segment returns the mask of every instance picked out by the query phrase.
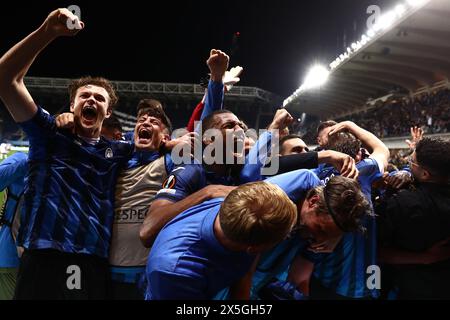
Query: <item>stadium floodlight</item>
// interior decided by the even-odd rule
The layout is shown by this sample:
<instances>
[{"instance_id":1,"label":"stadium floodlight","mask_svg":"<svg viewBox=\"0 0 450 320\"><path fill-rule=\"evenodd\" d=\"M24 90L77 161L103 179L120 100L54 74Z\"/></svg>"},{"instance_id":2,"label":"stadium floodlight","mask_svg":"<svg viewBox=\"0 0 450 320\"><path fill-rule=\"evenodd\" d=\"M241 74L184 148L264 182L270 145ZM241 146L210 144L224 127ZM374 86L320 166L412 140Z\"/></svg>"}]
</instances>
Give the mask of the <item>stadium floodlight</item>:
<instances>
[{"instance_id":1,"label":"stadium floodlight","mask_svg":"<svg viewBox=\"0 0 450 320\"><path fill-rule=\"evenodd\" d=\"M373 29L369 29L367 33L367 36L369 39L375 36L375 31Z\"/></svg>"},{"instance_id":2,"label":"stadium floodlight","mask_svg":"<svg viewBox=\"0 0 450 320\"><path fill-rule=\"evenodd\" d=\"M426 1L427 0L407 0L407 3L410 5L414 7L423 5Z\"/></svg>"},{"instance_id":3,"label":"stadium floodlight","mask_svg":"<svg viewBox=\"0 0 450 320\"><path fill-rule=\"evenodd\" d=\"M307 74L303 83L292 95L283 101L283 107L290 103L296 99L304 92L311 89L318 88L324 85L328 80L330 72L325 66L321 65L315 65L310 68Z\"/></svg>"},{"instance_id":4,"label":"stadium floodlight","mask_svg":"<svg viewBox=\"0 0 450 320\"><path fill-rule=\"evenodd\" d=\"M303 85L306 90L307 90L320 87L324 85L327 81L330 73L328 69L325 67L321 65L314 65L309 71L306 77Z\"/></svg>"},{"instance_id":5,"label":"stadium floodlight","mask_svg":"<svg viewBox=\"0 0 450 320\"><path fill-rule=\"evenodd\" d=\"M370 37L367 35L363 34L362 38L361 39L361 47L366 45L370 40Z\"/></svg>"},{"instance_id":6,"label":"stadium floodlight","mask_svg":"<svg viewBox=\"0 0 450 320\"><path fill-rule=\"evenodd\" d=\"M313 88L322 86L327 81L329 74L364 48L384 33L393 28L394 25L404 19L405 15L413 13L432 0L404 0L379 18L377 22L364 34L362 36L360 40L353 43L329 65L330 71L324 67L316 66L311 69L307 76L303 85L293 94L284 101L283 105L285 106L298 98L305 91Z\"/></svg>"},{"instance_id":7,"label":"stadium floodlight","mask_svg":"<svg viewBox=\"0 0 450 320\"><path fill-rule=\"evenodd\" d=\"M399 17L403 16L406 12L406 9L404 5L400 4L396 6L394 10L395 10L397 16Z\"/></svg>"},{"instance_id":8,"label":"stadium floodlight","mask_svg":"<svg viewBox=\"0 0 450 320\"><path fill-rule=\"evenodd\" d=\"M395 23L399 21L409 12L413 12L431 0L407 0L406 2L399 4L389 11L380 17L376 23L368 30L366 34L363 34L360 40L352 44L350 47L346 48L345 52L333 61L330 65L331 70L333 70L357 53L364 47L368 44L375 39L376 36L391 29Z\"/></svg>"},{"instance_id":9,"label":"stadium floodlight","mask_svg":"<svg viewBox=\"0 0 450 320\"><path fill-rule=\"evenodd\" d=\"M380 17L379 21L377 24L377 25L379 24L381 29L384 30L388 29L389 28L393 25L396 20L397 16L395 11L391 11L387 13Z\"/></svg>"}]
</instances>

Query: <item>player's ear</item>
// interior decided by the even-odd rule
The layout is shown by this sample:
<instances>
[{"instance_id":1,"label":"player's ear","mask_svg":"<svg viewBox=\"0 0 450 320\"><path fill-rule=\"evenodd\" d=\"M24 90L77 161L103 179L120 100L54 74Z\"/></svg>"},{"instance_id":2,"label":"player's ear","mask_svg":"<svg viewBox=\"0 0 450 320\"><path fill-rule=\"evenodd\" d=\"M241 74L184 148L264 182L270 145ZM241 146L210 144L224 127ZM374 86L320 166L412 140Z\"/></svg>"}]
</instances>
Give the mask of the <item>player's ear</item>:
<instances>
[{"instance_id":1,"label":"player's ear","mask_svg":"<svg viewBox=\"0 0 450 320\"><path fill-rule=\"evenodd\" d=\"M320 199L320 196L318 195L315 195L311 196L308 200L307 198L308 206L309 207L311 208L317 206L318 203Z\"/></svg>"},{"instance_id":2,"label":"player's ear","mask_svg":"<svg viewBox=\"0 0 450 320\"><path fill-rule=\"evenodd\" d=\"M110 107L108 107L105 117L105 118L109 118L112 114L112 108Z\"/></svg>"},{"instance_id":3,"label":"player's ear","mask_svg":"<svg viewBox=\"0 0 450 320\"><path fill-rule=\"evenodd\" d=\"M357 163L361 161L363 157L363 154L361 149L360 149L357 154L355 161L355 163Z\"/></svg>"},{"instance_id":4,"label":"player's ear","mask_svg":"<svg viewBox=\"0 0 450 320\"><path fill-rule=\"evenodd\" d=\"M116 130L114 134L115 141L116 140L121 140L122 138L122 132L121 132L118 130Z\"/></svg>"},{"instance_id":5,"label":"player's ear","mask_svg":"<svg viewBox=\"0 0 450 320\"><path fill-rule=\"evenodd\" d=\"M432 177L432 176L429 171L423 168L422 167L421 173L420 173L422 177L423 180L425 181L429 181Z\"/></svg>"},{"instance_id":6,"label":"player's ear","mask_svg":"<svg viewBox=\"0 0 450 320\"><path fill-rule=\"evenodd\" d=\"M162 146L164 145L171 140L170 137L170 135L169 134L165 134L161 133L161 138L160 145Z\"/></svg>"}]
</instances>

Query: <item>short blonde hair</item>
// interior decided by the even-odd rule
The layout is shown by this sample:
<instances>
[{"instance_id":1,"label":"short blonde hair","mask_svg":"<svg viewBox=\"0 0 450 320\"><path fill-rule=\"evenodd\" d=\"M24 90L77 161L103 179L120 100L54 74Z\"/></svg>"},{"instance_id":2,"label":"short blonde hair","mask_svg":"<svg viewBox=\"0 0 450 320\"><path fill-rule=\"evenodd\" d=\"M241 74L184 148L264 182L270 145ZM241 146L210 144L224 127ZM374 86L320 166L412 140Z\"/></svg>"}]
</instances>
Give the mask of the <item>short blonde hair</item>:
<instances>
[{"instance_id":1,"label":"short blonde hair","mask_svg":"<svg viewBox=\"0 0 450 320\"><path fill-rule=\"evenodd\" d=\"M234 242L247 245L268 245L275 244L285 238L289 234L296 223L297 219L297 209L295 205L281 189L276 185L264 182L253 182L241 186L231 192L226 198L221 207L219 214L221 227L226 237Z\"/></svg>"}]
</instances>

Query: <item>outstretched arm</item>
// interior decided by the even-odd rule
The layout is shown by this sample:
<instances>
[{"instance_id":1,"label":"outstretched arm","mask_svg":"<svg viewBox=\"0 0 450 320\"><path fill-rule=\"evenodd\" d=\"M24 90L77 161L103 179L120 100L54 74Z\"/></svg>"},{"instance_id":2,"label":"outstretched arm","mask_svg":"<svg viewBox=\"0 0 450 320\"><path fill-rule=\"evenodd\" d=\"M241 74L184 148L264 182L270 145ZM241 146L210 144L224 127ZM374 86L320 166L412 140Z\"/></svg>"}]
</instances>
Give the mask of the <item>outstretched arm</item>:
<instances>
[{"instance_id":1,"label":"outstretched arm","mask_svg":"<svg viewBox=\"0 0 450 320\"><path fill-rule=\"evenodd\" d=\"M423 137L423 131L421 127L414 126L416 127L410 127L411 136L411 140L407 139L406 141L405 139L406 144L408 145L411 150L414 150L417 144Z\"/></svg>"},{"instance_id":2,"label":"outstretched arm","mask_svg":"<svg viewBox=\"0 0 450 320\"><path fill-rule=\"evenodd\" d=\"M0 60L0 96L9 111L16 122L23 122L32 118L37 113L37 107L26 87L23 80L30 67L39 53L51 42L59 36L69 36L74 35L85 26L79 21L77 16L73 15L68 9L57 9L49 14L47 18L41 26L9 50ZM73 21L78 28L69 29L67 21Z\"/></svg>"},{"instance_id":3,"label":"outstretched arm","mask_svg":"<svg viewBox=\"0 0 450 320\"><path fill-rule=\"evenodd\" d=\"M141 241L145 247L151 247L161 229L171 220L184 211L204 201L215 198L225 197L236 187L216 185L209 185L188 196L182 200L175 202L164 199L158 199L153 201L150 207L147 215L140 229L140 237Z\"/></svg>"},{"instance_id":4,"label":"outstretched arm","mask_svg":"<svg viewBox=\"0 0 450 320\"><path fill-rule=\"evenodd\" d=\"M240 179L241 183L245 183L262 180L263 178L263 169L269 157L274 153L273 148L274 144L279 143L278 136L279 132L292 123L293 118L286 109L278 109L274 116L273 120L269 126L268 131L263 133L259 138L255 144L250 150L249 154L246 156L245 165L240 174Z\"/></svg>"},{"instance_id":5,"label":"outstretched arm","mask_svg":"<svg viewBox=\"0 0 450 320\"><path fill-rule=\"evenodd\" d=\"M384 166L379 170L384 173L384 170L387 166L387 162L389 158L390 154L389 150L383 142L370 132L360 127L354 123L350 121L346 121L337 124L330 129L329 135L332 135L343 130L347 130L353 134L361 141L363 145L371 150L371 155L370 157L376 160L380 166Z\"/></svg>"},{"instance_id":6,"label":"outstretched arm","mask_svg":"<svg viewBox=\"0 0 450 320\"><path fill-rule=\"evenodd\" d=\"M212 107L209 100L208 111L203 114L206 99L208 95L211 96L215 93L214 92L211 87L208 83L208 89L206 90L201 102L197 106L194 110L190 118L187 126L187 130L191 132L195 130L195 122L205 118L211 113L222 108L222 103L219 96L217 105L213 106ZM243 72L243 68L239 66L236 66L225 72L225 74L223 77L222 82L225 87L225 92L230 91L233 86L240 81L239 75ZM208 59L207 63L211 61ZM215 77L217 79L216 75Z\"/></svg>"},{"instance_id":7,"label":"outstretched arm","mask_svg":"<svg viewBox=\"0 0 450 320\"><path fill-rule=\"evenodd\" d=\"M202 114L200 120L202 120L215 111L221 109L223 105L224 92L223 81L223 77L228 67L229 61L229 56L220 50L212 49L210 53L210 56L206 62L211 73L211 80L209 81L207 93L205 97L205 103Z\"/></svg>"},{"instance_id":8,"label":"outstretched arm","mask_svg":"<svg viewBox=\"0 0 450 320\"><path fill-rule=\"evenodd\" d=\"M186 127L189 132L193 132L195 129L195 125L194 127L195 122L200 120L202 112L203 112L205 97L206 99L206 91L205 94L202 99L202 100L196 107L192 113L187 125L187 127Z\"/></svg>"}]
</instances>

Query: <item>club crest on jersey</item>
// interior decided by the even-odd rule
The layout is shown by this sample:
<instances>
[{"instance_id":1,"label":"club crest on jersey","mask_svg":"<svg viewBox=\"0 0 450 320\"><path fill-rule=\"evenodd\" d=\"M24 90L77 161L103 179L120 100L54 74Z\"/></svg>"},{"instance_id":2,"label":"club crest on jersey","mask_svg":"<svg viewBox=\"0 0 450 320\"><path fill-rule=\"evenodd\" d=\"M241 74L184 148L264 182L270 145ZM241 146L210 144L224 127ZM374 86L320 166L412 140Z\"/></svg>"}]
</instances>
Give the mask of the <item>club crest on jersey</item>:
<instances>
[{"instance_id":1,"label":"club crest on jersey","mask_svg":"<svg viewBox=\"0 0 450 320\"><path fill-rule=\"evenodd\" d=\"M113 156L113 152L111 148L107 148L105 152L105 158L112 158Z\"/></svg>"},{"instance_id":2,"label":"club crest on jersey","mask_svg":"<svg viewBox=\"0 0 450 320\"><path fill-rule=\"evenodd\" d=\"M163 189L172 189L174 186L176 182L176 177L173 175L169 176L163 183Z\"/></svg>"}]
</instances>

